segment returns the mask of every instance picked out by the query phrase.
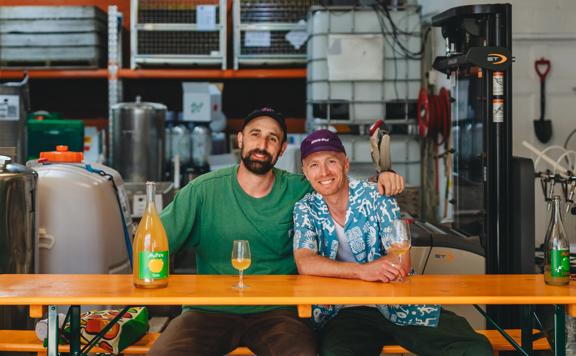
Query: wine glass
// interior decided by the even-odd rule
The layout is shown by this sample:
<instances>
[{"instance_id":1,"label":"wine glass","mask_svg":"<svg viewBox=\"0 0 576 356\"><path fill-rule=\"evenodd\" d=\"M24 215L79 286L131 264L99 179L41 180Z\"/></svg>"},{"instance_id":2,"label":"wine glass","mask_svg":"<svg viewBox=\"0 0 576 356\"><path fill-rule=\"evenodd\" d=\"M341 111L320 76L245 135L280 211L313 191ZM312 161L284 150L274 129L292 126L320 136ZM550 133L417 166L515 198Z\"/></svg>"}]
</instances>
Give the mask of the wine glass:
<instances>
[{"instance_id":1,"label":"wine glass","mask_svg":"<svg viewBox=\"0 0 576 356\"><path fill-rule=\"evenodd\" d=\"M243 271L249 267L251 263L251 255L250 250L249 241L245 240L233 240L233 246L231 260L232 266L239 271L239 282L233 287L240 289L248 288L248 286L244 284L243 279Z\"/></svg>"},{"instance_id":2,"label":"wine glass","mask_svg":"<svg viewBox=\"0 0 576 356\"><path fill-rule=\"evenodd\" d=\"M410 225L408 221L400 219L392 220L392 240L388 252L390 255L395 256L398 262L398 267L404 269L404 256L409 252L411 245ZM402 281L405 279L401 276L397 277L397 281Z\"/></svg>"}]
</instances>

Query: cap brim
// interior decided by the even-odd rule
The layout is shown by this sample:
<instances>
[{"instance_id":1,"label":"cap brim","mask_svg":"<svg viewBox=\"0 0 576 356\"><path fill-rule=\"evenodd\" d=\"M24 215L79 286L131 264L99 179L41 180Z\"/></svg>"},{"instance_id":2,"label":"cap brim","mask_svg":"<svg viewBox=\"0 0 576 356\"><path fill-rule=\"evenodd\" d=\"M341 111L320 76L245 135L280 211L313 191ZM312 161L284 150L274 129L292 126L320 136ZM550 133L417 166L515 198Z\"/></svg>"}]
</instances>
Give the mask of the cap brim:
<instances>
[{"instance_id":1,"label":"cap brim","mask_svg":"<svg viewBox=\"0 0 576 356\"><path fill-rule=\"evenodd\" d=\"M263 117L267 117L272 119L277 122L284 133L285 139L287 135L287 128L286 123L284 117L280 114L276 112L257 111L251 113L247 116L245 118L242 126L242 130L247 126L249 122L256 118Z\"/></svg>"}]
</instances>

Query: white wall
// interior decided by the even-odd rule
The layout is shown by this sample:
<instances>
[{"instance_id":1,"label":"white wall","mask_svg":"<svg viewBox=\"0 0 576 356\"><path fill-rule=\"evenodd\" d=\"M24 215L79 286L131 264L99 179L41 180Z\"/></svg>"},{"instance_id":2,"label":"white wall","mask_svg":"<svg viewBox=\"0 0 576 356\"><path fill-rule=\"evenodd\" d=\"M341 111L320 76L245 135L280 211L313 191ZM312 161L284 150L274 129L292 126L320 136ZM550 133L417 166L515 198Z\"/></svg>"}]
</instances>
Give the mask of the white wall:
<instances>
[{"instance_id":1,"label":"white wall","mask_svg":"<svg viewBox=\"0 0 576 356\"><path fill-rule=\"evenodd\" d=\"M511 0L513 16L512 20L513 34L513 55L516 59L513 68L513 154L536 159L534 155L521 145L524 139L541 150L550 145L563 145L569 133L576 128L576 0ZM540 114L540 90L539 79L534 69L534 61L542 57L549 59L552 67L546 81L546 111L545 118L552 120L553 132L552 139L546 144L541 144L534 135L533 122ZM419 0L424 16L438 13L455 6L483 3L496 3L496 1L444 0ZM536 244L543 242L547 223L546 207L539 183L535 181L536 197L535 219L536 223ZM568 215L565 221L565 227L572 242L576 242L576 216ZM443 42L441 38L437 41L439 54L443 54ZM576 150L576 136L569 145L571 150ZM543 170L549 167L542 163L535 169ZM560 153L551 153L552 158L558 157ZM561 194L561 190L557 186L555 194Z\"/></svg>"}]
</instances>

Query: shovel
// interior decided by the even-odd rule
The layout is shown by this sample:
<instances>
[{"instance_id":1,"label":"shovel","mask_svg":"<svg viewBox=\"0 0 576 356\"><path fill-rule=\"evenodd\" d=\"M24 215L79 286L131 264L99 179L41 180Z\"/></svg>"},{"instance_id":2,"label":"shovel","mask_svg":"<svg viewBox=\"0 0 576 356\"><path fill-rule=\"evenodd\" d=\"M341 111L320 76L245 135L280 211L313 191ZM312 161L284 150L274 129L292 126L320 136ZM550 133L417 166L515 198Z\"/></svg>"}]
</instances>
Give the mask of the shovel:
<instances>
[{"instance_id":1,"label":"shovel","mask_svg":"<svg viewBox=\"0 0 576 356\"><path fill-rule=\"evenodd\" d=\"M546 77L552 67L550 61L544 58L542 58L534 62L535 69L540 79L540 86L541 90L540 101L540 105L541 109L540 118L534 121L534 127L536 136L540 142L547 143L550 139L552 135L552 126L550 120L545 119L545 109L546 105L545 90L545 85Z\"/></svg>"}]
</instances>

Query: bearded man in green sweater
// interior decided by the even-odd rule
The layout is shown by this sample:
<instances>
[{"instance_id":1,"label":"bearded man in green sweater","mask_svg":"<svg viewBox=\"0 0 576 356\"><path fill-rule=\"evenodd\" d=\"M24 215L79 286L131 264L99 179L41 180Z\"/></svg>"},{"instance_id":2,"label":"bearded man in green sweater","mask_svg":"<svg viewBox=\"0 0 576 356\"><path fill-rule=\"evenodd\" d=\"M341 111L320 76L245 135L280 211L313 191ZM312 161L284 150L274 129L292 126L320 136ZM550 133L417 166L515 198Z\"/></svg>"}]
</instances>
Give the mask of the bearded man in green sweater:
<instances>
[{"instance_id":1,"label":"bearded man in green sweater","mask_svg":"<svg viewBox=\"0 0 576 356\"><path fill-rule=\"evenodd\" d=\"M293 226L292 213L294 204L313 189L303 175L290 173L273 167L287 147L287 129L283 115L273 109L266 107L253 112L245 118L242 130L237 135L238 144L241 150L241 161L238 165L208 173L193 180L177 194L174 200L160 215L167 233L172 254L183 248L194 248L196 253L197 274L236 274L230 262L233 240L249 240L252 256L252 264L245 272L249 274L297 274L293 253ZM306 322L298 318L296 308L283 306L183 306L183 313L172 321L150 350L149 355L224 355L239 346L246 346L258 355L317 355L316 338L312 330ZM379 189L389 195L395 195L404 189L403 178L391 171L379 174Z\"/></svg>"}]
</instances>

